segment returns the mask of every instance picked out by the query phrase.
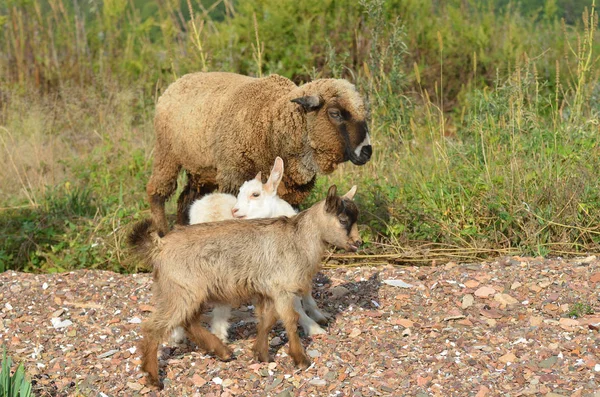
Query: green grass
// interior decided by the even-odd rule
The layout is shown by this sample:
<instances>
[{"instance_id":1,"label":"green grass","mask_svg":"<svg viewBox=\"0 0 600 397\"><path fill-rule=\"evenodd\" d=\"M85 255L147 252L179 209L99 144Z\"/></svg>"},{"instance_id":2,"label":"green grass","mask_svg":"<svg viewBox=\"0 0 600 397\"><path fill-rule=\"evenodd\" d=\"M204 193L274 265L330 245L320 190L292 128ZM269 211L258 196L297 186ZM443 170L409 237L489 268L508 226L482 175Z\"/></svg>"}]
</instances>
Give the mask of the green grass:
<instances>
[{"instance_id":1,"label":"green grass","mask_svg":"<svg viewBox=\"0 0 600 397\"><path fill-rule=\"evenodd\" d=\"M594 312L593 308L590 305L586 303L585 303L578 302L573 304L570 310L567 315L571 318L578 318L582 317L586 315L593 314Z\"/></svg>"},{"instance_id":2,"label":"green grass","mask_svg":"<svg viewBox=\"0 0 600 397\"><path fill-rule=\"evenodd\" d=\"M351 79L369 99L374 156L363 168L346 163L330 176L320 176L306 206L322 198L331 182L344 189L358 183L362 234L370 254L405 252L422 246L471 258L507 251L538 255L566 255L600 250L600 160L597 16L588 3L545 0L517 7L504 1L451 1L440 3L429 0L311 1L199 1L111 0L77 9L62 0L11 0L0 7L0 85L0 269L52 272L81 268L98 268L123 272L140 271L125 250L124 237L130 223L149 215L145 192L152 162L154 102L167 85L186 72L201 70L222 70L257 75L279 73L300 82L319 77L341 77ZM167 212L174 214L174 200L170 201Z\"/></svg>"},{"instance_id":3,"label":"green grass","mask_svg":"<svg viewBox=\"0 0 600 397\"><path fill-rule=\"evenodd\" d=\"M6 350L6 346L3 349L2 361L0 371L0 397L28 397L32 395L32 386L30 381L26 377L23 365L21 364L16 368L13 374L11 374L12 361L11 357L7 357Z\"/></svg>"}]
</instances>

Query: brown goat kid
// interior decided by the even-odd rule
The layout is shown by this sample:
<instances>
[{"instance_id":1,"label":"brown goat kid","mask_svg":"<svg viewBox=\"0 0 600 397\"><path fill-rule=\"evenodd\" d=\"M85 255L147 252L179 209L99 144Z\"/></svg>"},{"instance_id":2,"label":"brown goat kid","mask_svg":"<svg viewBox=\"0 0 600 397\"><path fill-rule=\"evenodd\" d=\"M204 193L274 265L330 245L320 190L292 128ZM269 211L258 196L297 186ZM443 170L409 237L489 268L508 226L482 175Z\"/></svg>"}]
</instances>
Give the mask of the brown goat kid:
<instances>
[{"instance_id":1,"label":"brown goat kid","mask_svg":"<svg viewBox=\"0 0 600 397\"><path fill-rule=\"evenodd\" d=\"M247 220L231 220L177 227L161 239L156 232L151 232L152 222L139 223L129 237L129 242L152 264L154 271L153 293L157 309L142 326L143 339L141 343L142 367L155 385L162 387L158 374L157 350L161 340L176 327L182 325L189 338L201 348L223 360L232 359L232 351L200 324L199 319L205 303L221 303L235 306L254 299L259 320L256 340L253 348L254 356L260 361L269 361L268 346L268 335L278 317L282 320L289 338L289 354L298 367L307 367L310 363L297 333L298 314L294 309L294 296L305 294L318 270L327 244L355 252L361 243L357 227L358 208L352 200L357 186L340 198L334 185L329 188L326 199L293 217Z\"/></svg>"}]
</instances>

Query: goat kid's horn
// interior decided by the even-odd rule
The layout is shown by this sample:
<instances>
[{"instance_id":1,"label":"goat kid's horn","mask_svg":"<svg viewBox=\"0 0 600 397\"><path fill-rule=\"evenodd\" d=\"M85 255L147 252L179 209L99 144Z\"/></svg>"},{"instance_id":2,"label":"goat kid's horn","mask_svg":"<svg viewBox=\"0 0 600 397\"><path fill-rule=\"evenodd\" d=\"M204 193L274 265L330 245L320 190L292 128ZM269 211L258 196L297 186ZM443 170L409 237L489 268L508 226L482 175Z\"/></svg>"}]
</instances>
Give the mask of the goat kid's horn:
<instances>
[{"instance_id":1,"label":"goat kid's horn","mask_svg":"<svg viewBox=\"0 0 600 397\"><path fill-rule=\"evenodd\" d=\"M357 190L357 185L353 185L351 189L342 197L345 198L352 200Z\"/></svg>"}]
</instances>

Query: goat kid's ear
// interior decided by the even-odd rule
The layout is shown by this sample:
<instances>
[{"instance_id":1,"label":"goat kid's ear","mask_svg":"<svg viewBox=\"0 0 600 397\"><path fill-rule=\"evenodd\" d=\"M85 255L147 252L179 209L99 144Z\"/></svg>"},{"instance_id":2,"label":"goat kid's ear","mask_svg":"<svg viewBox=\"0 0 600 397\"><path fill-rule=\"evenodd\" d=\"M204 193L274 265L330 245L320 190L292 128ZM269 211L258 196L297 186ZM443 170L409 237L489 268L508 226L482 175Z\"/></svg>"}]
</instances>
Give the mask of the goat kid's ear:
<instances>
[{"instance_id":1,"label":"goat kid's ear","mask_svg":"<svg viewBox=\"0 0 600 397\"><path fill-rule=\"evenodd\" d=\"M274 165L272 169L269 177L265 185L265 190L270 193L276 192L279 185L283 176L284 166L283 161L280 157L276 157Z\"/></svg>"},{"instance_id":2,"label":"goat kid's ear","mask_svg":"<svg viewBox=\"0 0 600 397\"><path fill-rule=\"evenodd\" d=\"M262 183L262 174L260 170L255 177L256 180Z\"/></svg>"},{"instance_id":3,"label":"goat kid's ear","mask_svg":"<svg viewBox=\"0 0 600 397\"><path fill-rule=\"evenodd\" d=\"M313 95L309 96L305 96L293 99L290 101L299 104L303 107L306 112L314 111L320 108L323 104L323 100L320 96Z\"/></svg>"},{"instance_id":4,"label":"goat kid's ear","mask_svg":"<svg viewBox=\"0 0 600 397\"><path fill-rule=\"evenodd\" d=\"M357 185L353 185L351 189L343 196L342 197L347 199L352 200L355 195L355 194L357 190Z\"/></svg>"},{"instance_id":5,"label":"goat kid's ear","mask_svg":"<svg viewBox=\"0 0 600 397\"><path fill-rule=\"evenodd\" d=\"M336 185L332 185L329 189L327 195L325 204L325 208L326 212L331 213L337 213L338 201L337 193L337 189Z\"/></svg>"}]
</instances>

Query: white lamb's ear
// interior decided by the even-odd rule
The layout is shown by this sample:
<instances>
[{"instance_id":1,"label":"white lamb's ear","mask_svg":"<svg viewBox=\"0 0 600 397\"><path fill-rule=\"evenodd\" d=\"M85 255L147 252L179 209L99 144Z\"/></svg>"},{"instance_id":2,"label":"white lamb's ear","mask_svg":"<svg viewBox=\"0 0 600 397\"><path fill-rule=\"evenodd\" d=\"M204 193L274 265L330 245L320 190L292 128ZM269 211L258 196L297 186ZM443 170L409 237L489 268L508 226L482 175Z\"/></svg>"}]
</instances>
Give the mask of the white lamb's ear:
<instances>
[{"instance_id":1,"label":"white lamb's ear","mask_svg":"<svg viewBox=\"0 0 600 397\"><path fill-rule=\"evenodd\" d=\"M341 197L346 198L352 200L357 190L357 185L355 185L343 196Z\"/></svg>"},{"instance_id":2,"label":"white lamb's ear","mask_svg":"<svg viewBox=\"0 0 600 397\"><path fill-rule=\"evenodd\" d=\"M255 177L256 180L262 183L262 175L260 170Z\"/></svg>"},{"instance_id":3,"label":"white lamb's ear","mask_svg":"<svg viewBox=\"0 0 600 397\"><path fill-rule=\"evenodd\" d=\"M269 177L264 187L267 192L271 193L276 192L279 185L283 176L284 168L283 160L278 156L275 160L274 165L272 169Z\"/></svg>"}]
</instances>

